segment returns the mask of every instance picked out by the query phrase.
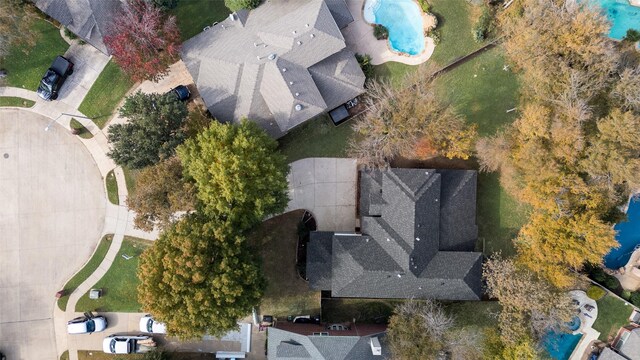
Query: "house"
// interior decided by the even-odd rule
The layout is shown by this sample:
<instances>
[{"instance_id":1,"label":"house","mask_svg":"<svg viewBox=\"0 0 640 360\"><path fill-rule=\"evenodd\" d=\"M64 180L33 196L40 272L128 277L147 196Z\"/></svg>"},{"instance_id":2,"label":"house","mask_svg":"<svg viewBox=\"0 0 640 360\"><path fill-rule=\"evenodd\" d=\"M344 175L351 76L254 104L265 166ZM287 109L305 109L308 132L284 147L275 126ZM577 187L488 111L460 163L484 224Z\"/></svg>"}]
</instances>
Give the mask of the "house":
<instances>
[{"instance_id":1,"label":"house","mask_svg":"<svg viewBox=\"0 0 640 360\"><path fill-rule=\"evenodd\" d=\"M613 346L622 357L622 359L629 360L640 360L640 327L630 325L621 329L615 342Z\"/></svg>"},{"instance_id":2,"label":"house","mask_svg":"<svg viewBox=\"0 0 640 360\"><path fill-rule=\"evenodd\" d=\"M360 233L311 232L307 252L307 276L311 287L317 290L331 291L332 297L377 298L427 298L445 300L480 300L482 293L481 275L482 254L474 251L477 240L476 209L476 193L477 171L467 170L404 169L392 168L385 171L360 172L359 191Z\"/></svg>"},{"instance_id":3,"label":"house","mask_svg":"<svg viewBox=\"0 0 640 360\"><path fill-rule=\"evenodd\" d=\"M598 357L598 360L629 360L621 355L620 355L610 348L604 348Z\"/></svg>"},{"instance_id":4,"label":"house","mask_svg":"<svg viewBox=\"0 0 640 360\"><path fill-rule=\"evenodd\" d=\"M330 330L330 326L324 326L312 324L285 324L268 329L267 348L267 359L272 360L300 360L304 359L315 360L381 360L390 358L390 354L385 337L385 326L375 325L361 325L357 331L350 329L342 331L336 330Z\"/></svg>"},{"instance_id":5,"label":"house","mask_svg":"<svg viewBox=\"0 0 640 360\"><path fill-rule=\"evenodd\" d=\"M271 0L250 11L242 10L194 37L183 44L182 57L210 113L221 122L238 122L244 117L256 122L272 136L278 138L294 127L319 114L337 107L363 93L365 77L353 53L346 49L346 45L340 29L353 20L344 0L307 0L303 1Z\"/></svg>"},{"instance_id":6,"label":"house","mask_svg":"<svg viewBox=\"0 0 640 360\"><path fill-rule=\"evenodd\" d=\"M121 0L35 0L35 5L42 11L59 22L84 41L97 49L104 54L109 55L109 51L104 42L104 37L107 33L108 26L120 9L122 4Z\"/></svg>"}]
</instances>

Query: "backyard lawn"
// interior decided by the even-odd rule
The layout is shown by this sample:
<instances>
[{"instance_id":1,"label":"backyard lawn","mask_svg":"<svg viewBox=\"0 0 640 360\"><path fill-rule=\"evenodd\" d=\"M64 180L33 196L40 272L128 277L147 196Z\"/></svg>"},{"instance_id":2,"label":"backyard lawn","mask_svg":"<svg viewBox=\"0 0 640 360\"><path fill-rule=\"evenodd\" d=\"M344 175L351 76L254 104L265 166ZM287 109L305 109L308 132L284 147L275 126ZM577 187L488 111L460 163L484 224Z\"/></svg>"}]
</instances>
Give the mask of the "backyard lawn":
<instances>
[{"instance_id":1,"label":"backyard lawn","mask_svg":"<svg viewBox=\"0 0 640 360\"><path fill-rule=\"evenodd\" d=\"M205 26L211 26L214 22L218 22L225 19L229 15L230 11L225 5L223 0L184 0L178 2L177 7L169 11L170 14L176 16L178 28L179 28L182 40L184 41L202 32Z\"/></svg>"},{"instance_id":2,"label":"backyard lawn","mask_svg":"<svg viewBox=\"0 0 640 360\"><path fill-rule=\"evenodd\" d=\"M57 301L58 306L61 310L66 311L66 307L69 299L69 295L96 270L106 255L110 246L113 235L105 235L100 241L92 256L82 269L78 272L67 282L63 288L66 294Z\"/></svg>"},{"instance_id":3,"label":"backyard lawn","mask_svg":"<svg viewBox=\"0 0 640 360\"><path fill-rule=\"evenodd\" d=\"M38 18L34 20L32 27L34 32L38 34L33 47L24 51L25 47L22 44L11 47L6 57L0 59L0 68L6 69L8 74L4 82L9 86L23 88L35 91L37 88L42 77L57 55L63 55L69 46L61 37L58 29L50 23Z\"/></svg>"},{"instance_id":4,"label":"backyard lawn","mask_svg":"<svg viewBox=\"0 0 640 360\"><path fill-rule=\"evenodd\" d=\"M140 312L140 305L137 300L137 287L139 283L137 276L137 268L139 257L145 248L151 245L151 241L125 236L121 247L112 265L106 273L92 288L101 288L103 292L102 297L96 300L92 300L88 298L88 292L81 297L76 305L76 311L127 312ZM123 257L123 255L132 256L128 260Z\"/></svg>"},{"instance_id":5,"label":"backyard lawn","mask_svg":"<svg viewBox=\"0 0 640 360\"><path fill-rule=\"evenodd\" d=\"M369 323L386 323L393 312L394 308L397 304L402 302L402 300L368 299L357 299L336 298L332 299L322 299L322 320L328 322L334 323L347 322L351 322L356 318L356 322Z\"/></svg>"},{"instance_id":6,"label":"backyard lawn","mask_svg":"<svg viewBox=\"0 0 640 360\"><path fill-rule=\"evenodd\" d=\"M331 120L328 115L321 115L306 122L294 129L286 135L279 139L279 148L287 158L289 162L309 157L343 157L347 156L347 148L348 142L353 134L351 126L353 119L336 127Z\"/></svg>"},{"instance_id":7,"label":"backyard lawn","mask_svg":"<svg viewBox=\"0 0 640 360\"><path fill-rule=\"evenodd\" d=\"M24 107L28 108L32 107L35 103L34 101L18 97L9 97L4 96L0 97L0 107Z\"/></svg>"},{"instance_id":8,"label":"backyard lawn","mask_svg":"<svg viewBox=\"0 0 640 360\"><path fill-rule=\"evenodd\" d=\"M608 294L597 301L598 311L598 316L592 327L601 333L599 340L604 341L612 340L618 332L619 328L628 324L633 307L624 303L624 302Z\"/></svg>"},{"instance_id":9,"label":"backyard lawn","mask_svg":"<svg viewBox=\"0 0 640 360\"><path fill-rule=\"evenodd\" d=\"M79 108L82 113L93 120L99 128L103 128L108 120L117 109L116 108L124 96L134 83L120 68L114 61L109 61L87 94Z\"/></svg>"},{"instance_id":10,"label":"backyard lawn","mask_svg":"<svg viewBox=\"0 0 640 360\"><path fill-rule=\"evenodd\" d=\"M260 306L260 313L284 318L288 315L314 315L320 313L320 292L310 290L307 283L297 275L296 266L297 227L303 215L303 211L295 211L270 219L266 221L249 236L249 244L259 251L262 261L262 269L267 282L267 287Z\"/></svg>"}]
</instances>

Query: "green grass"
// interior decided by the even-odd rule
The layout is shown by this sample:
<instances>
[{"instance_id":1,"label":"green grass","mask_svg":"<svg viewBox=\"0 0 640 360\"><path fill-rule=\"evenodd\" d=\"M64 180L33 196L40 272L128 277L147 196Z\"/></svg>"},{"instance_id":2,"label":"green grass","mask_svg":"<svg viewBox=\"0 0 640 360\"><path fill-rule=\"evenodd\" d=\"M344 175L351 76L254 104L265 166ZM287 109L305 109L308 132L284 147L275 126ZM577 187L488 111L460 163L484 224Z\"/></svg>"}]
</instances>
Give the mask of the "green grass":
<instances>
[{"instance_id":1,"label":"green grass","mask_svg":"<svg viewBox=\"0 0 640 360\"><path fill-rule=\"evenodd\" d=\"M61 354L60 359L61 360L69 360L69 351L67 350Z\"/></svg>"},{"instance_id":2,"label":"green grass","mask_svg":"<svg viewBox=\"0 0 640 360\"><path fill-rule=\"evenodd\" d=\"M179 28L182 42L202 32L204 27L211 26L214 22L218 22L225 19L229 15L230 11L225 5L223 0L183 0L178 2L177 7L169 11L170 14L176 16L178 28Z\"/></svg>"},{"instance_id":3,"label":"green grass","mask_svg":"<svg viewBox=\"0 0 640 360\"><path fill-rule=\"evenodd\" d=\"M37 88L42 77L57 55L63 55L69 46L61 37L58 29L50 23L41 19L34 19L32 28L37 35L34 46L27 49L22 44L11 47L5 57L0 60L0 68L7 69L8 75L5 80L6 85L16 87L23 88L35 91Z\"/></svg>"},{"instance_id":4,"label":"green grass","mask_svg":"<svg viewBox=\"0 0 640 360\"><path fill-rule=\"evenodd\" d=\"M477 16L480 12L480 8L469 4L466 0L430 0L432 11L438 18L438 24L437 29L440 33L441 42L436 46L433 54L430 60L441 66L446 65L460 57L470 53L484 45L484 43L477 43L473 38L471 31Z\"/></svg>"},{"instance_id":5,"label":"green grass","mask_svg":"<svg viewBox=\"0 0 640 360\"><path fill-rule=\"evenodd\" d=\"M113 235L105 235L100 241L92 256L82 269L78 272L65 284L64 289L66 295L57 300L58 307L63 311L66 311L67 304L69 299L69 295L93 273L98 267L106 255L110 246Z\"/></svg>"},{"instance_id":6,"label":"green grass","mask_svg":"<svg viewBox=\"0 0 640 360\"><path fill-rule=\"evenodd\" d=\"M633 307L624 303L624 302L608 294L606 296L597 301L598 316L592 327L601 333L599 340L606 342L613 339L617 333L620 327L627 325L629 322L629 317L633 309Z\"/></svg>"},{"instance_id":7,"label":"green grass","mask_svg":"<svg viewBox=\"0 0 640 360\"><path fill-rule=\"evenodd\" d=\"M78 136L82 138L87 139L93 138L93 134L77 120L73 117L70 122L70 126L73 130L74 129L78 131L77 137Z\"/></svg>"},{"instance_id":8,"label":"green grass","mask_svg":"<svg viewBox=\"0 0 640 360\"><path fill-rule=\"evenodd\" d=\"M131 169L126 167L122 167L125 178L126 185L128 194L128 196L132 196L135 193L136 185L137 178L141 170L142 169Z\"/></svg>"},{"instance_id":9,"label":"green grass","mask_svg":"<svg viewBox=\"0 0 640 360\"><path fill-rule=\"evenodd\" d=\"M135 354L119 355L107 354L101 351L90 351L78 350L78 359L81 360L140 360L144 359L144 354Z\"/></svg>"},{"instance_id":10,"label":"green grass","mask_svg":"<svg viewBox=\"0 0 640 360\"><path fill-rule=\"evenodd\" d=\"M142 239L125 236L122 245L111 266L104 276L91 288L101 288L103 292L101 297L96 300L89 299L88 292L81 297L76 305L76 311L124 312L137 312L141 311L141 307L137 300L137 288L139 281L136 274L139 257L145 248L149 247L152 242ZM134 257L128 260L121 256L124 254Z\"/></svg>"},{"instance_id":11,"label":"green grass","mask_svg":"<svg viewBox=\"0 0 640 360\"><path fill-rule=\"evenodd\" d=\"M35 103L34 101L18 97L7 97L4 96L0 97L0 107L23 107L28 108L32 107Z\"/></svg>"},{"instance_id":12,"label":"green grass","mask_svg":"<svg viewBox=\"0 0 640 360\"><path fill-rule=\"evenodd\" d=\"M288 315L314 315L320 313L320 292L310 290L307 282L299 277L296 270L297 227L303 215L303 211L295 211L267 220L249 236L250 243L259 253L262 259L262 269L267 282L267 287L260 306L260 313L284 318Z\"/></svg>"},{"instance_id":13,"label":"green grass","mask_svg":"<svg viewBox=\"0 0 640 360\"><path fill-rule=\"evenodd\" d=\"M480 136L493 135L501 126L513 122L518 114L516 110L509 113L505 111L516 107L519 101L519 77L510 70L506 71L502 68L506 65L502 48L494 48L480 54L474 58L440 76L435 82L436 92L440 98L452 104L461 115L465 116L468 122L477 124Z\"/></svg>"},{"instance_id":14,"label":"green grass","mask_svg":"<svg viewBox=\"0 0 640 360\"><path fill-rule=\"evenodd\" d=\"M120 68L115 62L110 61L105 67L91 88L78 109L88 117L92 119L97 126L103 128L113 113L117 110L116 108L129 89L133 86L133 82Z\"/></svg>"},{"instance_id":15,"label":"green grass","mask_svg":"<svg viewBox=\"0 0 640 360\"><path fill-rule=\"evenodd\" d=\"M328 115L321 115L304 123L279 139L279 148L287 158L289 162L309 157L343 157L347 156L347 150L348 141L353 134L351 123L357 119L352 119L336 127L332 122Z\"/></svg>"},{"instance_id":16,"label":"green grass","mask_svg":"<svg viewBox=\"0 0 640 360\"><path fill-rule=\"evenodd\" d=\"M322 320L328 322L350 322L355 318L356 322L369 323L386 323L392 314L396 305L403 300L369 299L358 299L335 298L331 299L322 299Z\"/></svg>"},{"instance_id":17,"label":"green grass","mask_svg":"<svg viewBox=\"0 0 640 360\"><path fill-rule=\"evenodd\" d=\"M113 170L111 170L107 175L105 179L108 198L111 203L117 205L119 205L119 199L118 186L116 178Z\"/></svg>"},{"instance_id":18,"label":"green grass","mask_svg":"<svg viewBox=\"0 0 640 360\"><path fill-rule=\"evenodd\" d=\"M467 301L465 302L456 302L444 305L445 310L454 315L456 327L466 327L470 326L483 327L492 327L497 325L497 320L496 316L500 310L500 306L498 302L494 301Z\"/></svg>"}]
</instances>

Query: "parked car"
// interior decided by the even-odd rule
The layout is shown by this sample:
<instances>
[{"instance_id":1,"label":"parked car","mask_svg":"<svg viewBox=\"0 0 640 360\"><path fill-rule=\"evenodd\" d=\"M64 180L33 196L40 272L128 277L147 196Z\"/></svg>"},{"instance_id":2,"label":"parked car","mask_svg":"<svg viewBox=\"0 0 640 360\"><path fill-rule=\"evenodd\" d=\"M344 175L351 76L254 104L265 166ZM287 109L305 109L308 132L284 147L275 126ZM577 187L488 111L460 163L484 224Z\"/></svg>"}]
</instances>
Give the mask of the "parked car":
<instances>
[{"instance_id":1,"label":"parked car","mask_svg":"<svg viewBox=\"0 0 640 360\"><path fill-rule=\"evenodd\" d=\"M172 89L171 89L169 93L173 93L179 100L184 101L188 100L189 99L191 95L190 91L187 86L183 85L180 85L176 87Z\"/></svg>"},{"instance_id":2,"label":"parked car","mask_svg":"<svg viewBox=\"0 0 640 360\"><path fill-rule=\"evenodd\" d=\"M108 324L106 318L103 316L94 316L87 312L84 316L78 317L71 320L67 322L67 328L68 334L89 334L95 332L100 332L106 329Z\"/></svg>"},{"instance_id":3,"label":"parked car","mask_svg":"<svg viewBox=\"0 0 640 360\"><path fill-rule=\"evenodd\" d=\"M151 315L147 314L141 318L139 323L140 331L147 333L162 334L166 334L166 327L164 323L161 323L154 320Z\"/></svg>"},{"instance_id":4,"label":"parked car","mask_svg":"<svg viewBox=\"0 0 640 360\"><path fill-rule=\"evenodd\" d=\"M0 353L0 360L6 360L6 358L4 354L2 353Z\"/></svg>"},{"instance_id":5,"label":"parked car","mask_svg":"<svg viewBox=\"0 0 640 360\"><path fill-rule=\"evenodd\" d=\"M37 94L44 100L53 100L57 99L59 92L67 77L73 73L74 64L66 58L62 56L57 56L56 58L41 80L40 84L37 90Z\"/></svg>"},{"instance_id":6,"label":"parked car","mask_svg":"<svg viewBox=\"0 0 640 360\"><path fill-rule=\"evenodd\" d=\"M103 352L111 354L131 354L150 352L156 345L151 336L145 335L114 335L107 336L103 341Z\"/></svg>"}]
</instances>

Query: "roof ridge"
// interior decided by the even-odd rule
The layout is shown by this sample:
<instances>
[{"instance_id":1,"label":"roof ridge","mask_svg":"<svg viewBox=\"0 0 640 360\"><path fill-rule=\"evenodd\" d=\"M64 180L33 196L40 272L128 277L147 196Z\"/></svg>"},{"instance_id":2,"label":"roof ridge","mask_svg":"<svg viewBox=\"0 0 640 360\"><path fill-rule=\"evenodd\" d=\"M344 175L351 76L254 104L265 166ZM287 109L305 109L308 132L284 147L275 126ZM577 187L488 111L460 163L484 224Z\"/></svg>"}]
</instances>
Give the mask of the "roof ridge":
<instances>
[{"instance_id":1,"label":"roof ridge","mask_svg":"<svg viewBox=\"0 0 640 360\"><path fill-rule=\"evenodd\" d=\"M470 171L465 171L465 174L462 180L457 186L454 191L451 195L450 198L456 197L460 191L464 188L473 177L474 173Z\"/></svg>"}]
</instances>

